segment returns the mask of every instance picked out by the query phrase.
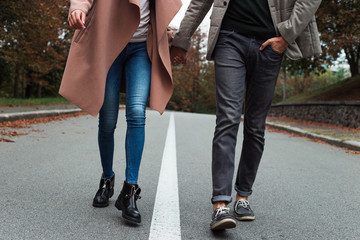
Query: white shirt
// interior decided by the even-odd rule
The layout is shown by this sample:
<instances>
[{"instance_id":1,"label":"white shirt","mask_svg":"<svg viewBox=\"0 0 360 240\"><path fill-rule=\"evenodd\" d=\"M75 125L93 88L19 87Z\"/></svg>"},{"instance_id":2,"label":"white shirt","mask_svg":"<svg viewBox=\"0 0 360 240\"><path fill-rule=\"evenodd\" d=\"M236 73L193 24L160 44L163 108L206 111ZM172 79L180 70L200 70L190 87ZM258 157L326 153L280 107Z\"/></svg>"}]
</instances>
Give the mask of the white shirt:
<instances>
[{"instance_id":1,"label":"white shirt","mask_svg":"<svg viewBox=\"0 0 360 240\"><path fill-rule=\"evenodd\" d=\"M142 42L146 41L148 28L150 19L150 13L149 0L140 0L140 22L138 28L134 34L130 42Z\"/></svg>"}]
</instances>

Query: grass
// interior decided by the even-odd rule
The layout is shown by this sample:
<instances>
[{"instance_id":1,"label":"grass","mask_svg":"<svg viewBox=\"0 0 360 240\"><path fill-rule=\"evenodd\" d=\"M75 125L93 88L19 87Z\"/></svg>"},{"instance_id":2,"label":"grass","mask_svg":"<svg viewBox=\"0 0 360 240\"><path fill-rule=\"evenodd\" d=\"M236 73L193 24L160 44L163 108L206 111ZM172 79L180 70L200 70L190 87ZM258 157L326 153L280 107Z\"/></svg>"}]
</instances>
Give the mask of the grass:
<instances>
[{"instance_id":1,"label":"grass","mask_svg":"<svg viewBox=\"0 0 360 240\"><path fill-rule=\"evenodd\" d=\"M343 141L359 141L359 139L357 135L355 133L352 135L347 132L342 133L338 132L333 132L330 130L319 130L321 129L315 130L310 129L306 129L304 130L315 134L322 135L324 135L330 137L342 140Z\"/></svg>"},{"instance_id":2,"label":"grass","mask_svg":"<svg viewBox=\"0 0 360 240\"><path fill-rule=\"evenodd\" d=\"M295 127L304 130L304 131L320 135L325 136L336 138L345 141L360 141L360 131L356 130L345 130L338 127L323 126L308 124L304 123L304 124L293 122L295 121L285 121L287 120L280 121L275 119L271 119L269 122L287 126L291 127Z\"/></svg>"},{"instance_id":3,"label":"grass","mask_svg":"<svg viewBox=\"0 0 360 240\"><path fill-rule=\"evenodd\" d=\"M43 105L62 104L69 104L69 101L62 97L58 97L38 98L31 98L27 99L19 98L8 98L0 97L0 106L19 106L38 105Z\"/></svg>"},{"instance_id":4,"label":"grass","mask_svg":"<svg viewBox=\"0 0 360 240\"><path fill-rule=\"evenodd\" d=\"M307 93L297 95L279 103L294 103L299 102L322 101L360 101L360 75L356 76L345 80L325 87L320 89L315 90Z\"/></svg>"}]
</instances>

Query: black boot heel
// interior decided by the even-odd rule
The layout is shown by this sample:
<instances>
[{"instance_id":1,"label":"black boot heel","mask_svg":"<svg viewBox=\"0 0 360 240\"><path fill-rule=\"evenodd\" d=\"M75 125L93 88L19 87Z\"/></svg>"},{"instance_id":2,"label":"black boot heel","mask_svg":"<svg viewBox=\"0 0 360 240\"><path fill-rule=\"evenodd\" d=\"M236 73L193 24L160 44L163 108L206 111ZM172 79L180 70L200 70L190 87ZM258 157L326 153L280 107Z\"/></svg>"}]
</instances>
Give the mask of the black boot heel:
<instances>
[{"instance_id":1,"label":"black boot heel","mask_svg":"<svg viewBox=\"0 0 360 240\"><path fill-rule=\"evenodd\" d=\"M132 223L140 223L141 221L141 216L138 210L136 203L137 200L141 198L140 195L141 189L137 186L139 185L131 186L133 185L126 183L128 182L124 182L123 188L116 202L115 201L115 206L117 209L122 211L122 217L126 220Z\"/></svg>"},{"instance_id":2,"label":"black boot heel","mask_svg":"<svg viewBox=\"0 0 360 240\"><path fill-rule=\"evenodd\" d=\"M122 210L121 205L119 201L116 201L115 203L115 207L119 210L121 211Z\"/></svg>"}]
</instances>

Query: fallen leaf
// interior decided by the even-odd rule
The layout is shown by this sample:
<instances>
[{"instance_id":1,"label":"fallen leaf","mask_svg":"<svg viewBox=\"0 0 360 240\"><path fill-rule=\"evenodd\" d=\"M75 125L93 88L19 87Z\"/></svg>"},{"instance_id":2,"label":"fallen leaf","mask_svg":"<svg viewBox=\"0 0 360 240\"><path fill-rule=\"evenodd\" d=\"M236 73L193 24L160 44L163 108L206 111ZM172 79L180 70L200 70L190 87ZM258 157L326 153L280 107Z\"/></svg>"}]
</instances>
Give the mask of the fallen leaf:
<instances>
[{"instance_id":1,"label":"fallen leaf","mask_svg":"<svg viewBox=\"0 0 360 240\"><path fill-rule=\"evenodd\" d=\"M0 138L0 142L16 142L13 140L3 138Z\"/></svg>"}]
</instances>

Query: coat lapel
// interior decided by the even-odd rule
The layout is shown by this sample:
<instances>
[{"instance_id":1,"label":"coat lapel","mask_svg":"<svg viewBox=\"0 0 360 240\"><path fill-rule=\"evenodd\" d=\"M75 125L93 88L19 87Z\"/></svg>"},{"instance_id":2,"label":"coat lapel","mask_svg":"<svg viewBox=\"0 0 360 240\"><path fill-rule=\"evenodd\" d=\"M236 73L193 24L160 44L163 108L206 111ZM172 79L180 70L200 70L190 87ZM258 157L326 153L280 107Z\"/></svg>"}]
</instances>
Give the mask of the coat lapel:
<instances>
[{"instance_id":1,"label":"coat lapel","mask_svg":"<svg viewBox=\"0 0 360 240\"><path fill-rule=\"evenodd\" d=\"M175 16L179 10L181 8L182 4L181 0L171 0L171 4L169 4L169 0L152 0L155 1L156 17L157 41L158 39L158 43L164 35L163 33L167 31L166 30L171 21Z\"/></svg>"},{"instance_id":2,"label":"coat lapel","mask_svg":"<svg viewBox=\"0 0 360 240\"><path fill-rule=\"evenodd\" d=\"M168 73L172 82L172 75L170 59L170 54L168 45L168 41L167 28L171 21L175 16L179 10L181 8L182 4L181 0L172 0L171 4L169 4L168 0L155 0L155 15L156 33L157 41L159 48L159 55L162 62Z\"/></svg>"},{"instance_id":3,"label":"coat lapel","mask_svg":"<svg viewBox=\"0 0 360 240\"><path fill-rule=\"evenodd\" d=\"M136 5L139 7L140 7L140 5L139 0L129 0L129 3Z\"/></svg>"}]
</instances>

